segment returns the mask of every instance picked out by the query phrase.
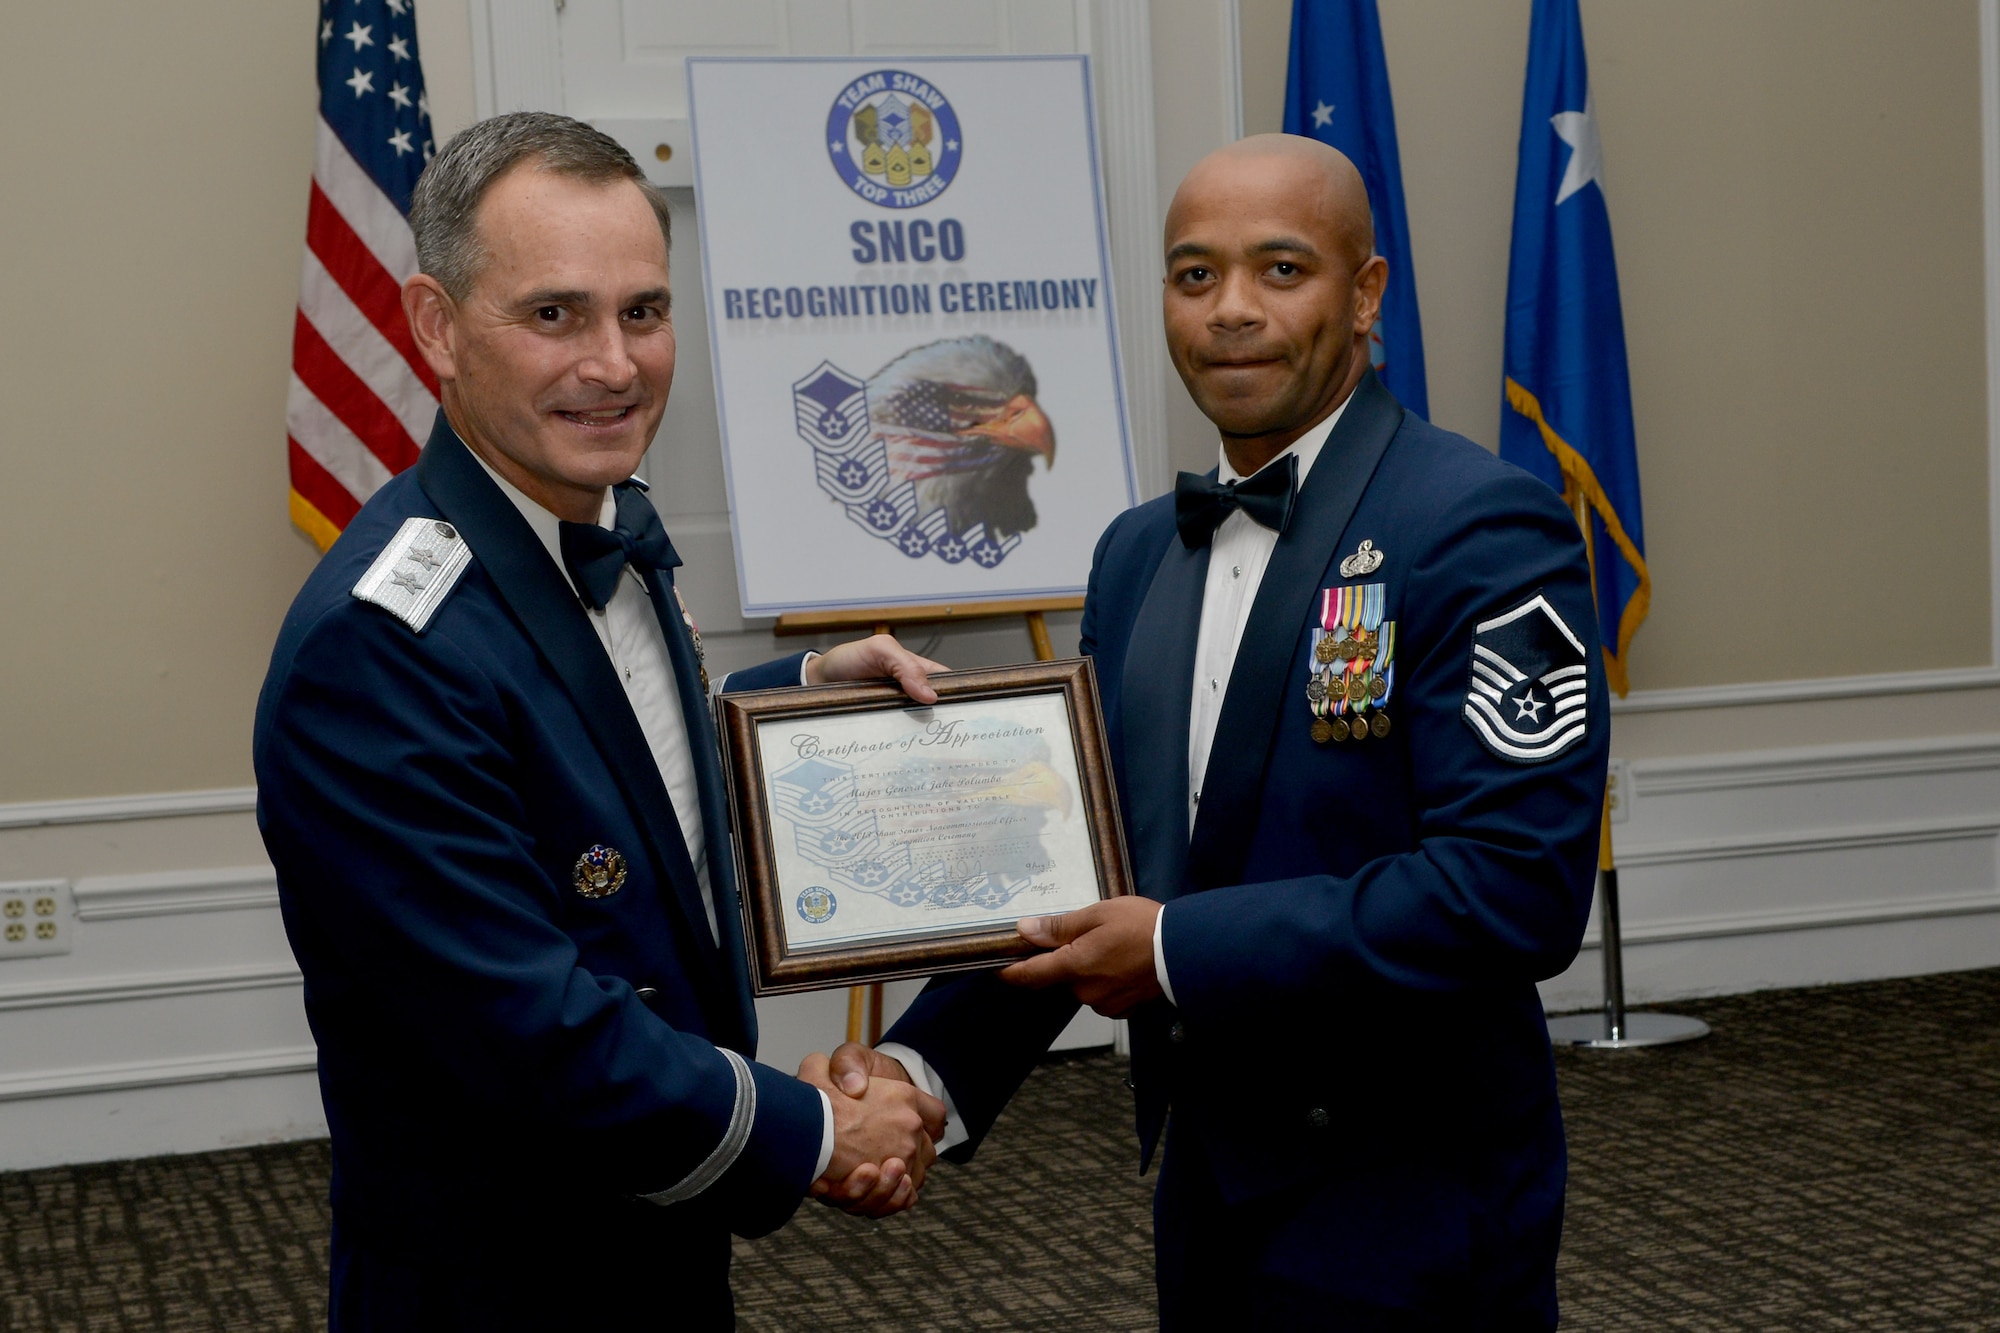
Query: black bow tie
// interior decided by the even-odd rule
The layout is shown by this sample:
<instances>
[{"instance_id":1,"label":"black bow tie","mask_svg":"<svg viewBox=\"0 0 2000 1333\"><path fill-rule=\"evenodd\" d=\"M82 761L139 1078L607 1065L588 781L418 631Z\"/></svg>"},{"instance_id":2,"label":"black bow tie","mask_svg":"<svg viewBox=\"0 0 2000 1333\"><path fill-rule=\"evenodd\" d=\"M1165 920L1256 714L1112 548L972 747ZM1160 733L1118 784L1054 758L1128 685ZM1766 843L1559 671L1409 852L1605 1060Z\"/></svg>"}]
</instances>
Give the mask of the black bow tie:
<instances>
[{"instance_id":1,"label":"black bow tie","mask_svg":"<svg viewBox=\"0 0 2000 1333\"><path fill-rule=\"evenodd\" d=\"M1232 510L1241 509L1249 518L1282 535L1294 509L1298 455L1286 454L1280 466L1268 465L1247 479L1227 484L1196 473L1180 472L1175 489L1176 527L1185 546L1194 550L1209 544L1216 529Z\"/></svg>"},{"instance_id":2,"label":"black bow tie","mask_svg":"<svg viewBox=\"0 0 2000 1333\"><path fill-rule=\"evenodd\" d=\"M628 563L639 569L669 569L682 564L653 506L637 486L629 483L616 487L616 527L609 530L598 525L562 521L559 528L562 559L583 601L594 610L602 610L614 594L621 572Z\"/></svg>"}]
</instances>

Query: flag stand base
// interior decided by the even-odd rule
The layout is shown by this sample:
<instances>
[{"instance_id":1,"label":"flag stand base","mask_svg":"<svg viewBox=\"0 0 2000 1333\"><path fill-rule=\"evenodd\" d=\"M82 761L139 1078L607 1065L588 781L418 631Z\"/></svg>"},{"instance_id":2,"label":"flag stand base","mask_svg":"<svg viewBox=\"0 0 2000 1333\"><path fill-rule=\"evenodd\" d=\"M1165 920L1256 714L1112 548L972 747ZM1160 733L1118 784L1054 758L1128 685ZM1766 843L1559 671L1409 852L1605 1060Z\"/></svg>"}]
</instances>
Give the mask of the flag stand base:
<instances>
[{"instance_id":1,"label":"flag stand base","mask_svg":"<svg viewBox=\"0 0 2000 1333\"><path fill-rule=\"evenodd\" d=\"M1626 1014L1622 1030L1615 1033L1608 1013L1598 1011L1549 1018L1547 1024L1552 1045L1601 1049L1624 1049L1670 1044L1698 1039L1709 1034L1710 1026L1698 1019L1679 1015L1636 1012Z\"/></svg>"},{"instance_id":2,"label":"flag stand base","mask_svg":"<svg viewBox=\"0 0 2000 1333\"><path fill-rule=\"evenodd\" d=\"M1679 1043L1706 1037L1711 1029L1704 1021L1686 1016L1626 1011L1622 972L1622 944L1618 892L1618 872L1614 866L1601 865L1600 919L1605 1003L1601 1010L1546 1019L1551 1045L1591 1049L1627 1049ZM1609 862L1607 821L1604 862Z\"/></svg>"}]
</instances>

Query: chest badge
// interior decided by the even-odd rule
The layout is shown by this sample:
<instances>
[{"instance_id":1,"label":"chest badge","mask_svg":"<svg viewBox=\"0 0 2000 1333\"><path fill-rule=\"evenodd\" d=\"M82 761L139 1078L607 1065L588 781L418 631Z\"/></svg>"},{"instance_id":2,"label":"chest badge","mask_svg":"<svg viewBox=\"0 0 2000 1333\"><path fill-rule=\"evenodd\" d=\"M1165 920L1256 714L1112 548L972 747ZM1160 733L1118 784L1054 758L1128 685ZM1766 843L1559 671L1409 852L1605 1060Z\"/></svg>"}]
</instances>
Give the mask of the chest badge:
<instances>
[{"instance_id":1,"label":"chest badge","mask_svg":"<svg viewBox=\"0 0 2000 1333\"><path fill-rule=\"evenodd\" d=\"M581 896L591 899L606 898L618 892L625 882L627 875L626 860L618 850L603 844L595 844L578 858L572 871L572 885Z\"/></svg>"},{"instance_id":2,"label":"chest badge","mask_svg":"<svg viewBox=\"0 0 2000 1333\"><path fill-rule=\"evenodd\" d=\"M1380 568L1385 558L1384 553L1374 547L1372 540L1363 540L1355 553L1343 560L1339 567L1341 578L1352 578L1372 574Z\"/></svg>"},{"instance_id":3,"label":"chest badge","mask_svg":"<svg viewBox=\"0 0 2000 1333\"><path fill-rule=\"evenodd\" d=\"M1385 619L1387 585L1378 583L1323 589L1321 594L1320 627L1313 630L1312 662L1305 692L1312 716L1311 737L1319 744L1387 738L1392 725L1386 709L1394 688L1396 623ZM1382 556L1365 542L1360 551L1341 567L1366 554L1379 566Z\"/></svg>"}]
</instances>

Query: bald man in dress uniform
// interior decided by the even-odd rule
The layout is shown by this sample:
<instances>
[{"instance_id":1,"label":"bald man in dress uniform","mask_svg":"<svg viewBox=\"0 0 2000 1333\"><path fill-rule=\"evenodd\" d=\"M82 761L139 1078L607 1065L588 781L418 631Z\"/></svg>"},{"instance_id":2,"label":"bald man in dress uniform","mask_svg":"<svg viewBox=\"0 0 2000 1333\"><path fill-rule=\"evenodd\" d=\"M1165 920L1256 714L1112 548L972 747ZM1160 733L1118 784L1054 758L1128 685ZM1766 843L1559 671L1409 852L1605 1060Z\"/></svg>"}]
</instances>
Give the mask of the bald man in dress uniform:
<instances>
[{"instance_id":1,"label":"bald man in dress uniform","mask_svg":"<svg viewBox=\"0 0 2000 1333\"><path fill-rule=\"evenodd\" d=\"M911 1077L948 1101L947 1156L967 1156L1080 1002L1129 1020L1142 1166L1165 1140L1154 1211L1162 1328L1550 1330L1567 1161L1553 1065L1535 982L1563 971L1577 953L1591 900L1609 731L1586 554L1575 520L1547 485L1404 410L1371 371L1370 340L1386 280L1360 175L1337 151L1304 137L1247 139L1200 162L1180 187L1166 221L1165 324L1175 368L1222 437L1217 469L1119 517L1098 544L1081 636L1099 680L1139 895L1020 925L1046 952L998 972L935 982L872 1053L854 1045L834 1053L835 1079Z\"/></svg>"}]
</instances>

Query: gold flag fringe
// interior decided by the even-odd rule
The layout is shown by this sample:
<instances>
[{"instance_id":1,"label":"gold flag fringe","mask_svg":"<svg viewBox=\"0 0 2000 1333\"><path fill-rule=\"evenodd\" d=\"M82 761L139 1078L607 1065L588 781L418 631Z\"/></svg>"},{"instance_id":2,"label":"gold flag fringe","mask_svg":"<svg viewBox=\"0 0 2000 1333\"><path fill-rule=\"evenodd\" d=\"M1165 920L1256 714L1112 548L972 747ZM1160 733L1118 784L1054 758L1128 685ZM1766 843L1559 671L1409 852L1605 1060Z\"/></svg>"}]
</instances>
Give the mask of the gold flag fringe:
<instances>
[{"instance_id":1,"label":"gold flag fringe","mask_svg":"<svg viewBox=\"0 0 2000 1333\"><path fill-rule=\"evenodd\" d=\"M1650 609L1651 581L1646 561L1625 530L1589 463L1546 422L1538 398L1509 376L1505 380L1505 395L1510 408L1536 424L1544 443L1557 462L1565 482L1565 498L1574 512L1580 496L1601 519L1619 552L1638 575L1639 584L1621 613L1616 650L1605 648L1605 665L1608 682L1621 698L1629 692L1626 662L1631 640ZM1592 533L1584 532L1586 544L1592 543Z\"/></svg>"}]
</instances>

